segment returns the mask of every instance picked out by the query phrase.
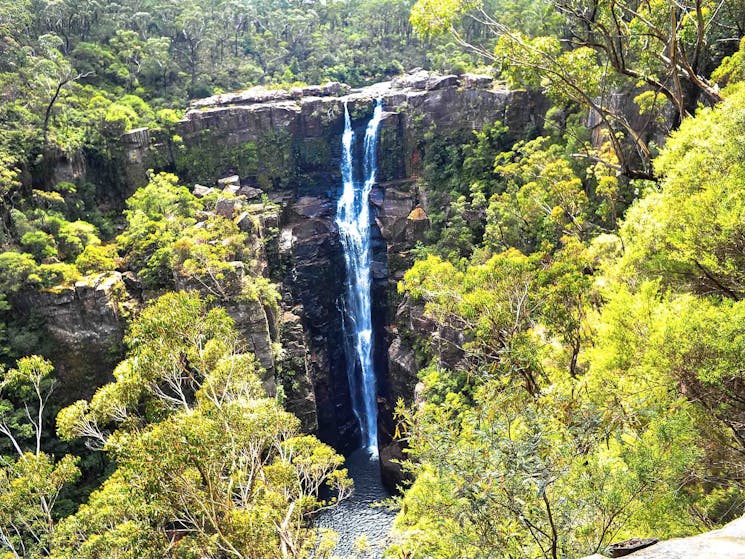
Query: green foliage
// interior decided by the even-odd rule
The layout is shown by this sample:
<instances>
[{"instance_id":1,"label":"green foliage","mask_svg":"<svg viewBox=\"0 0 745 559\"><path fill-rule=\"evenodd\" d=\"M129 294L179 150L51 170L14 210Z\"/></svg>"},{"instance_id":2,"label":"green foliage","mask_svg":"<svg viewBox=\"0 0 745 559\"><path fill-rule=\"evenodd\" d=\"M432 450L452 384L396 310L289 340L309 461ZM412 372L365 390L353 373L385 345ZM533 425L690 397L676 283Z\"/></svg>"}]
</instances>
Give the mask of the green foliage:
<instances>
[{"instance_id":1,"label":"green foliage","mask_svg":"<svg viewBox=\"0 0 745 559\"><path fill-rule=\"evenodd\" d=\"M609 437L597 424L597 412L591 408L578 409L569 392L559 387L535 399L521 388L510 387L495 379L478 388L472 405L463 405L453 393L441 405L428 404L407 419L407 433L414 442L409 452L422 466L414 466L417 478L400 503L402 508L396 522L392 551L416 557L492 557L502 553L546 557L576 556L597 551L612 541L653 528L656 533L676 533L686 500L671 498L698 455L694 447L671 444L671 439L690 444L695 438L695 426L690 415L679 413L672 417L659 416L646 428L618 430Z\"/></svg>"},{"instance_id":2,"label":"green foliage","mask_svg":"<svg viewBox=\"0 0 745 559\"><path fill-rule=\"evenodd\" d=\"M0 525L2 532L0 543L16 557L33 558L49 556L54 526L53 508L63 487L77 481L80 475L77 465L77 458L67 455L56 463L52 457L43 453L38 454L26 453L0 470L0 501L2 508L0 515Z\"/></svg>"},{"instance_id":3,"label":"green foliage","mask_svg":"<svg viewBox=\"0 0 745 559\"><path fill-rule=\"evenodd\" d=\"M561 238L569 236L586 239L590 228L590 203L583 183L563 153L562 147L544 136L528 142L518 142L510 152L505 152L496 157L494 172L505 181L504 191L490 200L487 212L486 245L498 249L515 247L526 252L532 252L540 248L557 247Z\"/></svg>"},{"instance_id":4,"label":"green foliage","mask_svg":"<svg viewBox=\"0 0 745 559\"><path fill-rule=\"evenodd\" d=\"M43 286L50 288L62 285L73 285L81 276L79 271L74 265L65 263L52 263L50 264L41 264L38 268L38 274L41 280Z\"/></svg>"},{"instance_id":5,"label":"green foliage","mask_svg":"<svg viewBox=\"0 0 745 559\"><path fill-rule=\"evenodd\" d=\"M532 34L558 34L562 20L549 3L538 3L527 0L514 1L494 0L418 0L411 9L411 23L418 34L426 36L436 36L450 32L467 41L477 40L484 41L489 29L489 24L495 21L495 16L500 25ZM490 17L482 17L485 13ZM489 48L483 44L484 49Z\"/></svg>"},{"instance_id":6,"label":"green foliage","mask_svg":"<svg viewBox=\"0 0 745 559\"><path fill-rule=\"evenodd\" d=\"M80 401L60 412L57 426L62 437L86 437L93 446L102 446L116 458L117 470L76 514L65 519L54 536L52 557L195 557L225 553L240 558L284 557L290 549L295 557L308 557L315 544L315 533L307 524L308 515L323 506L334 504L320 499L321 487L327 487L338 500L347 496L351 485L341 468L343 458L313 437L299 433L299 420L282 409L275 399L266 398L258 375L262 373L252 356L238 353L238 335L231 320L221 308L209 309L197 295L182 292L165 295L147 307L133 324L127 340L131 351L115 372L116 381L99 389L91 402ZM177 544L172 547L172 534L177 533Z\"/></svg>"},{"instance_id":7,"label":"green foliage","mask_svg":"<svg viewBox=\"0 0 745 559\"><path fill-rule=\"evenodd\" d=\"M425 149L423 180L432 227L429 240L432 245L430 250L450 260L455 260L485 249L487 258L491 253L513 248L529 253L556 249L571 237L586 241L602 227L614 227L618 216L626 206L628 189L613 171L614 158L607 144L594 150L582 135L584 129L566 122L553 128L554 136L543 136L510 144L507 128L498 123L474 134L473 139L444 137L433 131L428 137ZM574 149L588 154L588 158L571 157Z\"/></svg>"},{"instance_id":8,"label":"green foliage","mask_svg":"<svg viewBox=\"0 0 745 559\"><path fill-rule=\"evenodd\" d=\"M291 135L285 130L264 134L259 140L226 147L215 141L214 135L207 131L195 142L188 147L177 145L175 157L175 164L178 174L195 182L209 183L214 182L214 178L232 169L236 170L240 176L249 178L265 191L285 187L293 181L295 170L295 159Z\"/></svg>"},{"instance_id":9,"label":"green foliage","mask_svg":"<svg viewBox=\"0 0 745 559\"><path fill-rule=\"evenodd\" d=\"M410 410L399 406L399 431L409 444L410 468L417 479L402 499L391 552L418 557L489 557L504 552L543 557L575 556L597 552L610 542L646 533L680 535L726 520L706 494L719 485L737 511L742 510L742 487L735 481L741 466L727 439L737 440L735 425L740 423L740 406L730 397L738 392L737 357L743 350L739 305L721 308L688 295L666 301L652 283L633 293L623 289L603 293L608 301L597 316L589 305L593 298L590 254L574 239L552 254L526 257L513 250L461 269L432 256L415 264L399 287L424 306L424 314L437 325L429 351L434 360L447 353L452 372L439 363L421 371L425 402ZM453 366L453 344L461 354ZM712 449L712 438L722 445Z\"/></svg>"},{"instance_id":10,"label":"green foliage","mask_svg":"<svg viewBox=\"0 0 745 559\"><path fill-rule=\"evenodd\" d=\"M226 300L230 295L241 291L244 268L236 267L235 262L244 259L248 260L247 236L239 230L235 223L219 216L211 216L207 220L185 230L181 238L173 244L173 265L177 273L195 285L206 289L213 294ZM212 242L216 239L220 239L220 243Z\"/></svg>"},{"instance_id":11,"label":"green foliage","mask_svg":"<svg viewBox=\"0 0 745 559\"><path fill-rule=\"evenodd\" d=\"M412 7L411 18L412 24L420 33L435 34L440 34L450 30L456 23L469 9L480 7L480 3L460 0L420 0Z\"/></svg>"},{"instance_id":12,"label":"green foliage","mask_svg":"<svg viewBox=\"0 0 745 559\"><path fill-rule=\"evenodd\" d=\"M157 421L177 410L191 408L195 401L197 393L211 371L224 376L224 368L228 363L245 367L233 369L232 373L243 379L248 372L255 373L256 366L252 359L223 363L235 350L238 340L232 321L222 308L207 309L206 303L196 295L183 292L174 292L163 296L144 310L133 324L125 341L130 348L129 357L117 366L114 372L115 382L99 389L90 402L80 402L61 412L58 418L58 427L63 438L68 439L84 436L96 436L100 444L104 435L94 429L119 424L134 427L145 422ZM211 387L214 380L206 384Z\"/></svg>"},{"instance_id":13,"label":"green foliage","mask_svg":"<svg viewBox=\"0 0 745 559\"><path fill-rule=\"evenodd\" d=\"M127 202L125 213L127 228L117 239L117 243L124 255L124 260L127 266L139 274L147 286L170 285L172 278L170 244L176 241L186 228L196 223L195 213L202 208L201 202L184 187L178 185L178 178L172 174L160 173L152 177L148 185L138 190Z\"/></svg>"},{"instance_id":14,"label":"green foliage","mask_svg":"<svg viewBox=\"0 0 745 559\"><path fill-rule=\"evenodd\" d=\"M723 86L740 82L745 78L745 38L740 40L738 51L729 56L725 57L718 68L712 74L712 80Z\"/></svg>"},{"instance_id":15,"label":"green foliage","mask_svg":"<svg viewBox=\"0 0 745 559\"><path fill-rule=\"evenodd\" d=\"M116 249L113 245L88 245L75 260L75 265L82 274L87 275L109 271L115 269L117 265L118 255Z\"/></svg>"},{"instance_id":16,"label":"green foliage","mask_svg":"<svg viewBox=\"0 0 745 559\"><path fill-rule=\"evenodd\" d=\"M453 137L441 134L436 129L426 134L423 175L424 185L428 191L433 240L436 240L435 252L449 258L468 257L483 237L487 200L502 187L493 171L494 161L497 154L508 147L507 128L498 122L470 135Z\"/></svg>"},{"instance_id":17,"label":"green foliage","mask_svg":"<svg viewBox=\"0 0 745 559\"><path fill-rule=\"evenodd\" d=\"M418 307L427 330L424 357L432 362L420 371L423 391L415 407L398 406L398 433L408 445L414 482L401 499L390 555L417 558L528 556L552 558L596 553L612 541L647 535L680 536L716 526L742 514L745 508L742 466L744 412L741 357L745 351L742 299L742 196L741 141L743 96L735 86L720 107L702 109L675 133L655 162L660 184L634 183L643 196L631 206L619 228L615 221L627 200L628 186L616 178L613 145L600 147L597 164L581 166L567 156L583 145L558 136L517 143L512 150L495 155L483 238L470 237L472 255L445 253L449 260L430 255L417 261L400 284L407 305ZM435 233L452 244L447 226ZM475 188L470 199L483 206ZM465 205L465 195L453 205Z\"/></svg>"},{"instance_id":18,"label":"green foliage","mask_svg":"<svg viewBox=\"0 0 745 559\"><path fill-rule=\"evenodd\" d=\"M721 31L730 24L738 26L743 9L734 1L725 12L717 2L678 4L666 0L639 5L633 2L597 3L588 8L585 2L574 0L552 0L544 4L547 17L534 20L535 10L529 10L527 16L497 2L461 0L419 0L412 10L412 21L419 32L427 34L449 32L462 47L470 48L501 67L502 75L514 86L541 89L562 106L574 104L590 111L604 129L621 173L630 178L640 177L651 178L652 147L648 142L648 122L632 122L626 109L612 102L613 92L643 89L641 95L635 94L644 112L653 112L651 121L663 126L669 117L664 117L664 106L672 106L680 120L695 110L699 99L711 104L721 101L722 94L706 75L717 62L717 42L732 40ZM738 63L735 55L720 72L722 76L735 72ZM468 24L474 21L491 31L468 35Z\"/></svg>"},{"instance_id":19,"label":"green foliage","mask_svg":"<svg viewBox=\"0 0 745 559\"><path fill-rule=\"evenodd\" d=\"M35 257L38 261L57 256L57 249L54 240L52 236L42 231L29 231L22 236L20 240L21 246Z\"/></svg>"},{"instance_id":20,"label":"green foliage","mask_svg":"<svg viewBox=\"0 0 745 559\"><path fill-rule=\"evenodd\" d=\"M563 104L570 100L592 98L600 94L604 76L597 71L597 58L594 50L586 46L565 52L558 37L553 36L532 38L517 33L502 35L495 49L496 56L505 61L505 75L512 84L519 84L536 88L543 87L552 98ZM568 75L569 79L561 79Z\"/></svg>"},{"instance_id":21,"label":"green foliage","mask_svg":"<svg viewBox=\"0 0 745 559\"><path fill-rule=\"evenodd\" d=\"M702 110L699 116L685 122L671 138L654 165L663 179L659 188L651 191L629 210L621 232L622 237L629 245L622 261L620 273L632 277L638 273L643 278L661 278L666 285L702 294L712 294L739 299L745 294L745 255L740 242L745 230L742 216L745 212L745 195L741 186L745 171L742 165L742 144L739 140L745 117L745 92L738 91L716 108Z\"/></svg>"},{"instance_id":22,"label":"green foliage","mask_svg":"<svg viewBox=\"0 0 745 559\"><path fill-rule=\"evenodd\" d=\"M37 266L32 256L28 254L11 251L0 253L0 292L5 295L14 293L39 281Z\"/></svg>"},{"instance_id":23,"label":"green foliage","mask_svg":"<svg viewBox=\"0 0 745 559\"><path fill-rule=\"evenodd\" d=\"M513 249L493 256L483 263L475 261L461 271L450 263L433 256L417 262L405 275L398 288L424 304L424 310L446 332L459 332L464 338L456 347L466 361L459 364L477 377L509 374L531 393L537 393L546 377L540 353L550 346L537 335L537 324L564 343L561 351L551 356L561 361L573 376L577 371L577 358L581 347L587 338L583 323L585 312L584 305L590 293L591 282L584 272L589 260L582 246L575 242L571 242L553 255L539 254L527 257ZM434 344L453 344L455 340L446 336Z\"/></svg>"},{"instance_id":24,"label":"green foliage","mask_svg":"<svg viewBox=\"0 0 745 559\"><path fill-rule=\"evenodd\" d=\"M133 128L133 124L137 119L137 115L133 109L125 105L113 103L106 109L104 120L107 132L113 135L120 135L128 131Z\"/></svg>"},{"instance_id":25,"label":"green foliage","mask_svg":"<svg viewBox=\"0 0 745 559\"><path fill-rule=\"evenodd\" d=\"M39 324L24 323L28 318L23 301L14 296L20 292L73 284L80 278L80 271L74 265L76 258L87 247L94 247L100 244L99 231L93 224L75 218L83 202L76 197L86 190L71 183L60 183L50 191L33 190L33 202L21 204L7 213L11 233L0 244L0 330L2 350L6 357L21 355L39 350Z\"/></svg>"},{"instance_id":26,"label":"green foliage","mask_svg":"<svg viewBox=\"0 0 745 559\"><path fill-rule=\"evenodd\" d=\"M117 238L117 245L123 256L123 263L129 269L137 273L147 287L173 286L176 282L191 288L203 290L224 301L252 293L251 283L258 267L255 251L259 248L252 246L246 234L240 231L233 221L215 214L205 215L202 211L206 204L214 203L214 199L199 199L178 183L178 178L172 174L161 173L151 177L149 184L139 190L128 200L125 212L127 227ZM85 267L87 258L101 259L100 252L91 248L80 263ZM105 260L96 265L109 265ZM114 256L110 252L109 263Z\"/></svg>"},{"instance_id":27,"label":"green foliage","mask_svg":"<svg viewBox=\"0 0 745 559\"><path fill-rule=\"evenodd\" d=\"M97 235L98 231L94 225L80 220L74 222L62 224L59 230L58 237L61 256L66 260L70 260L74 261L87 246L94 246L100 244L100 240Z\"/></svg>"},{"instance_id":28,"label":"green foliage","mask_svg":"<svg viewBox=\"0 0 745 559\"><path fill-rule=\"evenodd\" d=\"M152 121L151 103L157 106L262 83L319 83L336 79L359 85L426 63L425 44L414 37L409 22L410 0L385 0L299 4L274 1L266 2L220 3L214 6L194 1L171 6L165 11L151 4L84 5L43 2L38 5L5 3L0 9L1 20L27 22L7 28L6 58L0 69L12 95L6 111L20 117L18 123L41 127L49 133L43 138L74 149L80 138L78 131L89 124L113 134ZM109 101L96 104L96 115L85 115L80 101L92 91L94 97ZM13 131L16 139L34 143L33 135L20 126Z\"/></svg>"},{"instance_id":29,"label":"green foliage","mask_svg":"<svg viewBox=\"0 0 745 559\"><path fill-rule=\"evenodd\" d=\"M0 544L11 557L32 559L49 556L52 545L52 539L58 518L58 503L63 488L79 480L78 458L67 455L58 460L41 450L41 440L47 418L46 408L55 382L52 377L53 367L49 362L38 356L31 356L18 360L16 368L3 372L0 384L0 433L8 444L14 457L4 456L0 472Z\"/></svg>"}]
</instances>

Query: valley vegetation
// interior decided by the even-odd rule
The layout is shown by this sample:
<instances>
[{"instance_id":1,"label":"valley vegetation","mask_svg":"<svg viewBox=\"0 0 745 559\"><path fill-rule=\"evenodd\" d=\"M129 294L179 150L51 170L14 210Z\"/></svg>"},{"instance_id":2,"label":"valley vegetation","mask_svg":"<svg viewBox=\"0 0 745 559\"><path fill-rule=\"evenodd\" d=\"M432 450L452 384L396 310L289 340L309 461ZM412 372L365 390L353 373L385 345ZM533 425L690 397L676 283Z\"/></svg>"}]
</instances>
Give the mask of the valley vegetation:
<instances>
[{"instance_id":1,"label":"valley vegetation","mask_svg":"<svg viewBox=\"0 0 745 559\"><path fill-rule=\"evenodd\" d=\"M468 17L487 23L497 35L491 43L465 44L502 65L509 80L544 88L560 108L546 135L505 148L500 127L481 132L466 145L432 157L425 176L448 208L433 217L437 233L398 287L411 308L423 310L435 341L418 340L423 395L413 406L399 403L399 435L407 442L413 483L401 499L391 557L576 557L604 550L610 542L641 536L670 537L699 532L735 518L744 512L742 391L745 324L742 320L745 208L740 142L745 96L738 79L740 50L713 68L712 53L717 46L705 33L731 34L736 20L706 19L725 6L554 2L562 36L534 35L512 28L484 3L421 1L415 6L413 19L425 33L452 32L457 38ZM640 140L646 130L634 128L609 95L613 90L635 92L639 114L661 109L674 130L660 149ZM600 116L606 140L593 143L567 106L590 109ZM681 18L672 35L663 17ZM686 74L688 57L697 59L698 68ZM679 48L680 62L664 56ZM653 94L658 108L644 105Z\"/></svg>"}]
</instances>

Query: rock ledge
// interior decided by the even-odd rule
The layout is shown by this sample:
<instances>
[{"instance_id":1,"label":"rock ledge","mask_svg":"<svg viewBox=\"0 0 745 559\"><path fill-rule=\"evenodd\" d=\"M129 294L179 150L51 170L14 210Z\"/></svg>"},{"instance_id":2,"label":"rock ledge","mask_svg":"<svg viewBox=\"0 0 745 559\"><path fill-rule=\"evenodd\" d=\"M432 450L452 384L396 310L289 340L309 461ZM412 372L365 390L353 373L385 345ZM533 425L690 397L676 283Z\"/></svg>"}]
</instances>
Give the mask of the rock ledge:
<instances>
[{"instance_id":1,"label":"rock ledge","mask_svg":"<svg viewBox=\"0 0 745 559\"><path fill-rule=\"evenodd\" d=\"M678 538L660 542L650 547L638 551L626 556L632 559L745 559L745 515L720 529L685 538ZM604 555L596 554L583 559L605 559Z\"/></svg>"}]
</instances>

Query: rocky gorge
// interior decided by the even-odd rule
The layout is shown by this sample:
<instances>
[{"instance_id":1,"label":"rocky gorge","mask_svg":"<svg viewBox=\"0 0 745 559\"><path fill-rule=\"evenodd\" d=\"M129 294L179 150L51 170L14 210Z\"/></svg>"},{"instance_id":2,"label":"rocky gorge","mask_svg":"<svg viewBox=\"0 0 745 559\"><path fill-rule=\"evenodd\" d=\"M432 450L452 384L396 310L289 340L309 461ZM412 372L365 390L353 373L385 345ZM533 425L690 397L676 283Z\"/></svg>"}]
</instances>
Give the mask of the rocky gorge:
<instances>
[{"instance_id":1,"label":"rocky gorge","mask_svg":"<svg viewBox=\"0 0 745 559\"><path fill-rule=\"evenodd\" d=\"M346 455L353 479L361 487L345 508L319 518L319 526L346 530L340 549L351 553L353 536L369 536L381 550L394 517L387 509L369 507L395 490L405 477L398 462L405 454L393 435L396 400L418 401L417 374L423 363L421 347L426 344L446 368L458 369L464 333L437 326L420 307L398 294L397 285L414 260L416 245L427 240L431 214L439 210L422 169L431 146L469 135L498 121L508 126L508 143L541 134L548 104L542 96L524 90L510 91L485 75L442 76L418 70L394 80L355 90L339 83L286 90L256 89L193 101L183 119L164 129L135 129L122 136L116 160L118 181L105 191L106 176L83 156L59 159L48 180L88 180L98 184L99 196L115 207L148 181L151 171L175 172L197 197L216 197L213 212L233 221L249 240L251 258L230 264L234 275L249 282L258 276L276 285L282 298L274 304L257 297L227 297L220 302L235 321L246 348L256 355L264 370L264 387L284 400L286 408L299 417L304 428ZM378 99L383 105L378 151L378 180L370 191L373 362L378 381L380 468L360 456L360 427L354 413L348 378L342 297L346 284L344 253L336 219L341 188L340 161L345 104L356 132L360 137ZM43 350L58 368L63 402L91 394L111 377L112 369L122 358L128 321L160 293L146 289L134 272L123 270L87 277L69 286L24 293L15 303L22 319L43 331ZM703 551L690 554L686 540L675 540L632 555L643 557L718 557L720 547L708 548L709 538L700 538ZM732 553L741 553L741 521L714 537L713 544L736 544ZM185 277L173 277L177 289L198 288Z\"/></svg>"},{"instance_id":2,"label":"rocky gorge","mask_svg":"<svg viewBox=\"0 0 745 559\"><path fill-rule=\"evenodd\" d=\"M267 371L266 384L271 390L281 384L288 408L301 418L305 428L344 453L359 447L359 428L352 411L346 374L340 299L345 287L344 259L334 216L341 183L339 170L344 102L348 107L355 130L365 125L378 98L383 104L378 153L378 180L371 193L372 306L374 361L378 377L379 431L385 482L392 488L399 479L398 466L390 461L402 454L392 441L392 409L397 398L413 399L418 363L408 332L428 326L416 323L416 311L401 303L395 287L412 260L411 250L424 238L429 227L430 204L426 183L420 179L423 158L432 139L467 135L499 120L505 124L513 141L540 132L548 105L542 96L523 90L511 91L482 75L445 76L416 71L387 82L355 90L339 83L286 90L255 89L193 101L184 118L167 129L130 131L122 137L119 162L122 180L110 199L122 198L147 182L148 170L175 172L199 197L217 191L226 195L218 201L214 211L234 220L256 246L259 273L278 285L282 298L276 310L254 301L226 305L251 349ZM89 280L58 293L43 293L28 304L45 324L63 380L67 371L77 371L91 388L104 381L119 357L128 316L155 294L143 291L136 277L126 272ZM93 165L75 164L76 174L96 181ZM71 162L63 161L59 173L68 173ZM81 374L80 361L87 362Z\"/></svg>"}]
</instances>

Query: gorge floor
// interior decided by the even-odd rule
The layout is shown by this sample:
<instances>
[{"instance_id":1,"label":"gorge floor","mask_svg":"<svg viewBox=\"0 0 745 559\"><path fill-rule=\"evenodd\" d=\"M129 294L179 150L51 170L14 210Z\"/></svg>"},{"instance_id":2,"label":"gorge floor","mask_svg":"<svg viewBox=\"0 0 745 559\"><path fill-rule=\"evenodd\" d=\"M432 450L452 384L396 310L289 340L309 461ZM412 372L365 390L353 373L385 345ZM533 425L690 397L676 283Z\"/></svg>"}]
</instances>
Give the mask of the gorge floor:
<instances>
[{"instance_id":1,"label":"gorge floor","mask_svg":"<svg viewBox=\"0 0 745 559\"><path fill-rule=\"evenodd\" d=\"M339 535L339 541L334 554L343 557L351 556L355 549L355 543L363 536L369 545L369 551L359 554L366 559L380 559L387 544L395 515L393 511L383 503L391 497L381 481L380 466L378 458L372 458L367 450L359 449L348 457L345 464L354 483L354 491L352 496L335 507L320 514L316 521L316 527L334 529Z\"/></svg>"}]
</instances>

